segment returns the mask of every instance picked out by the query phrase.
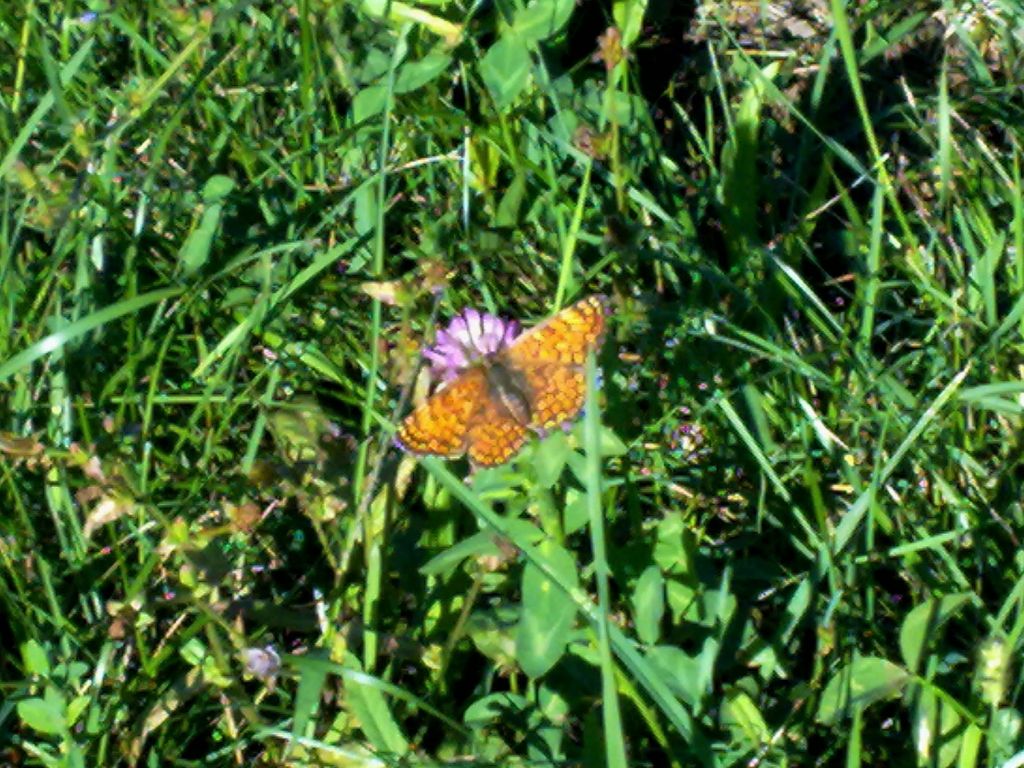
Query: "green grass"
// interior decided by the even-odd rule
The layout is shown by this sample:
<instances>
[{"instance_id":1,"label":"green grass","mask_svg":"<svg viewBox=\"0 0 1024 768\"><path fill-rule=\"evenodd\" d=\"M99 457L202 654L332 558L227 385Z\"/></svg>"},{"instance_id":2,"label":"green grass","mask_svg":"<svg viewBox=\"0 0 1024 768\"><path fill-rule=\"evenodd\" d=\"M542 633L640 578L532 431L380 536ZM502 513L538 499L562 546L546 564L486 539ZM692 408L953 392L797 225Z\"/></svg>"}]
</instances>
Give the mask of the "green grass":
<instances>
[{"instance_id":1,"label":"green grass","mask_svg":"<svg viewBox=\"0 0 1024 768\"><path fill-rule=\"evenodd\" d=\"M0 15L0 501L0 765L957 766L1016 766L1024 759L1022 691L1024 332L1024 13L1012 2L659 3L543 0L299 3L289 4L23 3ZM476 306L532 325L584 294L609 294L614 312L578 425L531 443L510 465L471 473L466 463L402 455L391 443L396 423L426 391L417 351L460 309Z\"/></svg>"}]
</instances>

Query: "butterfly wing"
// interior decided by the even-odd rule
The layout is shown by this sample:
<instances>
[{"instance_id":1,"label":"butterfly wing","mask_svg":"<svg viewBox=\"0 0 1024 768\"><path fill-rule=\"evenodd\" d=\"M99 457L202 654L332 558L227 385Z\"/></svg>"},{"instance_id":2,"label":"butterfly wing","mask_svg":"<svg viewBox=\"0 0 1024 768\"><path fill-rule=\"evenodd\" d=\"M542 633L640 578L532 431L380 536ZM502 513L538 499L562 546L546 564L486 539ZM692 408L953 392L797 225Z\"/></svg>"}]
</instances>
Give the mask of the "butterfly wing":
<instances>
[{"instance_id":1,"label":"butterfly wing","mask_svg":"<svg viewBox=\"0 0 1024 768\"><path fill-rule=\"evenodd\" d=\"M585 397L585 362L587 353L598 349L603 341L609 304L604 296L595 295L583 299L518 337L503 354L504 362L522 375L530 396L531 426L535 428L548 428L557 426L575 417L582 407Z\"/></svg>"},{"instance_id":2,"label":"butterfly wing","mask_svg":"<svg viewBox=\"0 0 1024 768\"><path fill-rule=\"evenodd\" d=\"M487 467L503 464L518 452L528 437L528 425L518 421L500 401L492 397L486 397L482 407L473 414L468 431L468 453L471 460L475 465Z\"/></svg>"},{"instance_id":3,"label":"butterfly wing","mask_svg":"<svg viewBox=\"0 0 1024 768\"><path fill-rule=\"evenodd\" d=\"M559 312L544 322L526 331L516 338L504 353L505 358L518 368L544 363L557 363L583 366L588 351L597 350L603 339L608 311L608 302L606 296L594 295L585 298Z\"/></svg>"},{"instance_id":4,"label":"butterfly wing","mask_svg":"<svg viewBox=\"0 0 1024 768\"><path fill-rule=\"evenodd\" d=\"M482 408L488 397L486 377L481 368L475 367L466 370L447 386L435 393L404 419L397 432L396 439L405 450L417 454L454 458L461 455L466 451L470 438L470 426L480 420L475 417Z\"/></svg>"},{"instance_id":5,"label":"butterfly wing","mask_svg":"<svg viewBox=\"0 0 1024 768\"><path fill-rule=\"evenodd\" d=\"M585 367L558 363L539 363L522 367L524 379L531 393L530 413L532 427L542 429L556 427L576 417L584 403L586 390L585 379Z\"/></svg>"}]
</instances>

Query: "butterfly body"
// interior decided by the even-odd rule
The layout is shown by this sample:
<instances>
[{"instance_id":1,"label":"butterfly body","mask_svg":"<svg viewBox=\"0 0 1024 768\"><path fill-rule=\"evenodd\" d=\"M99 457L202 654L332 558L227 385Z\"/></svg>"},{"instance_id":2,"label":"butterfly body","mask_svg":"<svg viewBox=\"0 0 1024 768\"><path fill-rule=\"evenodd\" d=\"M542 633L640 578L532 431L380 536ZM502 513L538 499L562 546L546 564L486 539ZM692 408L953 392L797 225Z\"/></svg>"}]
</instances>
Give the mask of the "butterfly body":
<instances>
[{"instance_id":1,"label":"butterfly body","mask_svg":"<svg viewBox=\"0 0 1024 768\"><path fill-rule=\"evenodd\" d=\"M534 398L524 375L519 371L505 362L500 354L494 354L485 359L483 367L490 399L496 403L501 405L505 415L521 424L529 426L532 418L531 405Z\"/></svg>"},{"instance_id":2,"label":"butterfly body","mask_svg":"<svg viewBox=\"0 0 1024 768\"><path fill-rule=\"evenodd\" d=\"M398 443L412 453L453 458L467 453L474 465L493 466L507 462L524 444L531 430L546 430L571 420L579 413L585 398L585 363L587 354L598 349L603 339L608 303L603 296L590 296L563 310L539 325L526 331L500 350L484 355L414 410L401 424L397 434Z\"/></svg>"}]
</instances>

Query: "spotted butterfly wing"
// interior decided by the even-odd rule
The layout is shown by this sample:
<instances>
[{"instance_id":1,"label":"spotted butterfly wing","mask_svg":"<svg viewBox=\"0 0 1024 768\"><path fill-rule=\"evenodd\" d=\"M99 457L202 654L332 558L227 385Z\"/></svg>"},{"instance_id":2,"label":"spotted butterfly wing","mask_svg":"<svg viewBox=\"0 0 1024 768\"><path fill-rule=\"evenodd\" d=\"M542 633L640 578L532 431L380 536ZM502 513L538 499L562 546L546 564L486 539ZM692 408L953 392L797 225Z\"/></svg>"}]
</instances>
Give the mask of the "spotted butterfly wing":
<instances>
[{"instance_id":1,"label":"spotted butterfly wing","mask_svg":"<svg viewBox=\"0 0 1024 768\"><path fill-rule=\"evenodd\" d=\"M396 440L402 448L414 454L456 458L468 452L471 461L478 466L495 466L506 462L522 447L528 436L527 424L517 419L495 398L488 384L485 366L477 365L466 370L419 406L403 421L396 435Z\"/></svg>"},{"instance_id":2,"label":"spotted butterfly wing","mask_svg":"<svg viewBox=\"0 0 1024 768\"><path fill-rule=\"evenodd\" d=\"M487 397L487 385L483 371L477 366L463 372L447 386L436 392L404 419L397 432L396 439L403 448L416 454L455 458L466 452L471 422Z\"/></svg>"},{"instance_id":3,"label":"spotted butterfly wing","mask_svg":"<svg viewBox=\"0 0 1024 768\"><path fill-rule=\"evenodd\" d=\"M557 426L574 418L582 408L586 395L585 364L587 352L598 350L603 340L609 308L606 296L594 295L581 300L519 336L503 353L506 364L520 372L530 393L531 407L531 427L545 429Z\"/></svg>"},{"instance_id":4,"label":"spotted butterfly wing","mask_svg":"<svg viewBox=\"0 0 1024 768\"><path fill-rule=\"evenodd\" d=\"M470 460L477 466L491 467L505 463L517 453L526 441L528 436L528 425L519 420L498 400L492 397L484 400L483 404L475 413L471 420L469 428L468 453Z\"/></svg>"}]
</instances>

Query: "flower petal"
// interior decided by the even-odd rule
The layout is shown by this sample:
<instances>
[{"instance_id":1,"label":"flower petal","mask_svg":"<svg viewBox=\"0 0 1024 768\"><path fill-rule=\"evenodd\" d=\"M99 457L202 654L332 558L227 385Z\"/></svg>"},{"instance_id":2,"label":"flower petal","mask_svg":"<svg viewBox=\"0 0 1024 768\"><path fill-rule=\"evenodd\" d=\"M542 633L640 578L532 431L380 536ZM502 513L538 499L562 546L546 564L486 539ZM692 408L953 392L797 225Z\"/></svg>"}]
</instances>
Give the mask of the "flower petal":
<instances>
[{"instance_id":1,"label":"flower petal","mask_svg":"<svg viewBox=\"0 0 1024 768\"><path fill-rule=\"evenodd\" d=\"M450 380L482 357L499 352L511 343L519 334L519 324L513 320L506 320L474 308L467 308L452 319L446 328L438 331L433 345L422 352L429 362L434 373L446 380Z\"/></svg>"},{"instance_id":2,"label":"flower petal","mask_svg":"<svg viewBox=\"0 0 1024 768\"><path fill-rule=\"evenodd\" d=\"M450 322L447 330L449 336L452 341L466 345L471 344L471 339L466 318L462 315L458 315Z\"/></svg>"}]
</instances>

